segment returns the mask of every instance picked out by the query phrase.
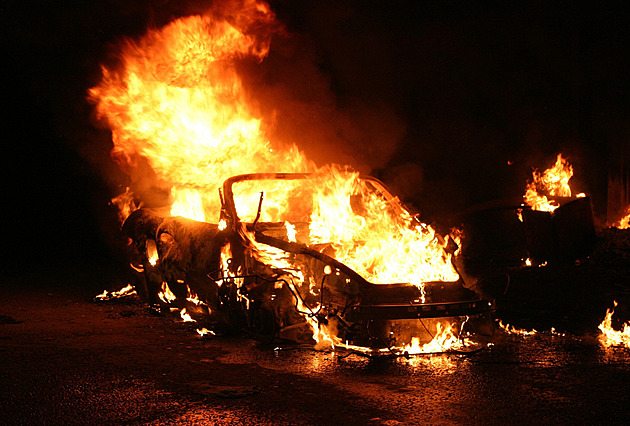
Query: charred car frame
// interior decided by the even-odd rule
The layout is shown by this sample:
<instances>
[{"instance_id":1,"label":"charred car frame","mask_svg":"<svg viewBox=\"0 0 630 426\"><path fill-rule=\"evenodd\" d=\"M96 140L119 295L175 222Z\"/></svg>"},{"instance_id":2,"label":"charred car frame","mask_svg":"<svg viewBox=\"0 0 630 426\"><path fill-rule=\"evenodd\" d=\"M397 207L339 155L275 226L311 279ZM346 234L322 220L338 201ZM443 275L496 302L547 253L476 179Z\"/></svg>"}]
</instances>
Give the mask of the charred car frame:
<instances>
[{"instance_id":1,"label":"charred car frame","mask_svg":"<svg viewBox=\"0 0 630 426\"><path fill-rule=\"evenodd\" d=\"M328 327L337 340L346 344L376 349L402 345L419 336L425 341L431 340L433 322L448 318L461 324L460 331L478 332L480 327L488 323L493 304L462 285L461 279L453 282L426 282L423 289L408 283L373 283L336 258L330 244L305 244L299 237L308 231L309 222L294 222L297 238L289 238L284 222L260 222L264 191L260 193L256 218L248 222L240 219L234 194L234 185L245 182L257 184L272 181L302 181L315 178L316 174L304 173L266 173L234 176L225 181L221 191L221 221L214 224L171 216L167 209L139 209L129 216L123 226L123 232L129 239L131 264L136 273L135 287L140 297L151 305L165 310L171 307L184 308L196 319L248 329L267 339L279 338L302 342L313 341L313 328ZM404 208L377 178L361 178L367 187L386 200L393 210ZM270 249L271 255L282 258L287 262L267 262L256 250L261 244Z\"/></svg>"}]
</instances>

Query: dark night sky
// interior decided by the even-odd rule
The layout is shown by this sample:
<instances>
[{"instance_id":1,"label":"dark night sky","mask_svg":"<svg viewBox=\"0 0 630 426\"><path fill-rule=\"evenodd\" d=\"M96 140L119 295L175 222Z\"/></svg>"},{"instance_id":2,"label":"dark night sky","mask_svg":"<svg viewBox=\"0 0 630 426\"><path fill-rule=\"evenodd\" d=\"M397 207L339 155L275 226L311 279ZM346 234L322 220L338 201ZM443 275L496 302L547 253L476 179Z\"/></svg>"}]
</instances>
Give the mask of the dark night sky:
<instances>
[{"instance_id":1,"label":"dark night sky","mask_svg":"<svg viewBox=\"0 0 630 426\"><path fill-rule=\"evenodd\" d=\"M357 105L383 106L403 129L396 143L378 163L372 173L393 184L403 196L430 217L447 217L467 207L494 199L520 196L532 166L546 168L559 151L568 155L576 171L574 186L592 195L597 214L604 214L607 170L618 154L615 146L628 146L630 102L629 16L620 2L577 7L574 2L506 2L502 8L472 5L463 8L450 1L421 6L413 1L272 1L272 8L304 47L301 55L310 57L342 111ZM97 2L72 1L32 3L9 1L0 8L2 24L4 128L4 210L11 212L5 222L5 241L13 254L5 258L8 266L32 261L32 256L48 254L51 262L88 260L107 255L109 245L115 240L116 224L107 199L125 179L107 158L111 144L107 131L95 127L90 118L93 109L85 100L86 90L100 80L99 63L108 58L117 39L141 35L149 25L162 26L172 18L203 10L209 2L139 1L108 0Z\"/></svg>"}]
</instances>

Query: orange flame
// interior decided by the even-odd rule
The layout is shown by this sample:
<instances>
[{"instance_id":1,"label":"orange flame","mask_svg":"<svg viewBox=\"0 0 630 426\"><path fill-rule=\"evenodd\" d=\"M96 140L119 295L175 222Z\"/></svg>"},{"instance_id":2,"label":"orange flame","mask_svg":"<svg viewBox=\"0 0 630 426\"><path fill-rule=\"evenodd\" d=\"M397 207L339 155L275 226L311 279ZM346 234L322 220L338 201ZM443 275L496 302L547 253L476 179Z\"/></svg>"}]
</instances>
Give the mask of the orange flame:
<instances>
[{"instance_id":1,"label":"orange flame","mask_svg":"<svg viewBox=\"0 0 630 426\"><path fill-rule=\"evenodd\" d=\"M306 211L304 205L312 209L307 219L309 223L309 234L305 244L329 244L334 251L334 257L356 271L367 280L374 283L411 283L421 288L427 281L456 281L459 277L451 263L451 255L444 250L447 242L438 236L431 226L418 222L403 208L393 209L387 200L375 191L370 191L367 183L360 179L358 173L342 171L334 167L328 167L328 172L307 182L300 182L301 204L290 212L281 212L279 205L292 205L288 198L274 204L269 210L278 214L272 217L262 213L263 220L282 222L285 214L296 215ZM251 245L261 252L261 261L283 269L289 267L285 261L275 265L273 258L279 256L270 247L258 243L250 236ZM256 208L252 208L239 215L253 221ZM237 209L241 206L237 198Z\"/></svg>"},{"instance_id":2,"label":"orange flame","mask_svg":"<svg viewBox=\"0 0 630 426\"><path fill-rule=\"evenodd\" d=\"M159 261L159 255L155 241L149 238L146 242L146 249L147 253L146 253L148 261L151 266L156 266L158 261Z\"/></svg>"},{"instance_id":3,"label":"orange flame","mask_svg":"<svg viewBox=\"0 0 630 426\"><path fill-rule=\"evenodd\" d=\"M163 281L161 286L161 290L158 294L159 298L164 302L168 304L169 303L173 302L176 298L175 294L171 291L166 281Z\"/></svg>"},{"instance_id":4,"label":"orange flame","mask_svg":"<svg viewBox=\"0 0 630 426\"><path fill-rule=\"evenodd\" d=\"M185 308L180 311L180 315L181 319L185 322L196 322L187 311L186 308Z\"/></svg>"},{"instance_id":5,"label":"orange flame","mask_svg":"<svg viewBox=\"0 0 630 426\"><path fill-rule=\"evenodd\" d=\"M118 291L110 292L105 290L100 294L93 299L102 301L106 300L122 298L136 294L135 288L130 284L126 284L128 285Z\"/></svg>"},{"instance_id":6,"label":"orange flame","mask_svg":"<svg viewBox=\"0 0 630 426\"><path fill-rule=\"evenodd\" d=\"M630 205L626 210L627 214L618 221L614 226L619 229L630 229Z\"/></svg>"},{"instance_id":7,"label":"orange flame","mask_svg":"<svg viewBox=\"0 0 630 426\"><path fill-rule=\"evenodd\" d=\"M198 297L190 288L191 287L187 286L187 295L186 300L191 303L195 305L205 305Z\"/></svg>"},{"instance_id":8,"label":"orange flame","mask_svg":"<svg viewBox=\"0 0 630 426\"><path fill-rule=\"evenodd\" d=\"M222 10L221 15L238 17L231 19L220 18L214 9L203 16L192 16L176 20L160 30L151 30L137 42L128 41L122 48L120 69L115 71L104 67L102 82L89 91L89 99L96 104L98 116L107 120L111 129L114 146L112 156L124 170L137 169L143 157L162 184L170 190L172 214L203 221L217 221L220 209L216 188L228 177L247 172L271 172L282 166L283 171L308 171L313 167L295 147L274 147L263 135L260 120L248 103L236 66L239 60L252 59L260 62L269 52L269 34L256 34L254 28L271 24L275 18L265 3L250 0L227 5L235 8Z\"/></svg>"},{"instance_id":9,"label":"orange flame","mask_svg":"<svg viewBox=\"0 0 630 426\"><path fill-rule=\"evenodd\" d=\"M413 337L411 344L405 347L404 351L411 355L417 354L436 353L451 351L461 349L472 344L472 340L465 338L461 338L457 336L453 328L453 324L448 324L444 325L438 321L437 326L437 332L431 341L421 346L419 337Z\"/></svg>"},{"instance_id":10,"label":"orange flame","mask_svg":"<svg viewBox=\"0 0 630 426\"><path fill-rule=\"evenodd\" d=\"M616 346L625 346L626 348L630 348L630 322L623 324L623 329L618 331L612 328L612 317L614 313L614 308L613 309L607 309L605 318L598 327L602 334L600 340L605 347ZM616 301L613 301L615 308L618 305Z\"/></svg>"},{"instance_id":11,"label":"orange flame","mask_svg":"<svg viewBox=\"0 0 630 426\"><path fill-rule=\"evenodd\" d=\"M124 193L112 198L111 203L117 207L119 211L118 216L121 223L134 211L141 207L142 203L137 202L134 195L131 191L129 187L127 187Z\"/></svg>"},{"instance_id":12,"label":"orange flame","mask_svg":"<svg viewBox=\"0 0 630 426\"><path fill-rule=\"evenodd\" d=\"M242 220L252 222L264 197L261 221L286 222L289 238L301 238L291 228L296 222L310 222L306 244L330 244L336 258L373 283L411 283L421 288L426 281L456 281L459 277L444 249L446 242L429 226L419 222L402 208L392 209L397 202L369 189L356 173L335 165L319 169L294 145L282 146L266 139L256 105L249 100L238 72L239 61L262 62L269 52L271 36L275 31L282 31L268 5L258 0L220 2L205 14L177 19L161 29L151 30L138 41L128 41L122 46L119 69L104 68L101 83L89 91L89 98L96 106L97 115L107 122L112 131L113 157L123 170L135 175L146 169L153 186L168 190L171 213L200 221L218 223L221 205L217 190L225 179L238 174L280 172L321 172L310 185L303 182L275 182L261 194L254 184L243 182L235 194L236 207ZM261 261L289 272L300 286L305 276L282 254L256 241L242 229ZM220 255L225 277L236 277L238 272L230 270L231 249L227 244ZM127 215L136 208L132 190L125 194L123 215ZM320 324L313 328L328 340L333 333ZM152 249L148 256L152 264L158 260ZM170 293L167 285L161 294L167 301ZM238 294L246 305L248 297Z\"/></svg>"},{"instance_id":13,"label":"orange flame","mask_svg":"<svg viewBox=\"0 0 630 426\"><path fill-rule=\"evenodd\" d=\"M501 329L508 334L512 334L521 335L525 336L534 335L538 333L536 329L528 330L523 329L519 329L509 324L504 324L500 319L498 323L498 324Z\"/></svg>"},{"instance_id":14,"label":"orange flame","mask_svg":"<svg viewBox=\"0 0 630 426\"><path fill-rule=\"evenodd\" d=\"M554 197L571 197L571 190L568 182L573 175L573 169L567 159L563 158L561 153L557 155L556 163L552 167L546 170L541 174L535 169L532 174L533 178L532 182L528 183L524 199L526 204L532 207L533 210L546 211L552 212L560 205L554 200L549 200L544 193ZM539 194L539 190L543 192Z\"/></svg>"},{"instance_id":15,"label":"orange flame","mask_svg":"<svg viewBox=\"0 0 630 426\"><path fill-rule=\"evenodd\" d=\"M276 171L280 164L283 172L315 170L315 166L295 147L273 147L260 131L260 120L248 104L236 67L236 59L245 57L262 60L269 50L268 37L252 35L245 30L257 23L273 20L273 14L259 2L248 1L237 23L219 19L212 14L179 19L160 30L152 30L138 42L127 42L122 51L122 69L115 72L103 67L102 83L90 91L90 99L97 104L98 115L107 119L112 130L115 157L124 168L134 167L140 157L145 158L159 179L170 188L172 214L205 221L218 220L220 205L216 190L225 178L239 173ZM363 274L366 279L376 282L411 282L417 285L434 280L456 281L458 277L443 249L444 243L430 226L418 223L405 210L393 215L383 199L373 194L367 195L357 174L334 167L326 167L327 174L313 186L310 243L333 242L336 258ZM281 182L273 192L286 194L279 197L266 195L265 204L279 198L279 205L268 204L261 220L275 220L278 211L301 210L285 202L296 192L296 184ZM258 194L245 189L236 203L242 218L252 220L257 210ZM351 196L364 195L362 209L371 216L353 211Z\"/></svg>"},{"instance_id":16,"label":"orange flame","mask_svg":"<svg viewBox=\"0 0 630 426\"><path fill-rule=\"evenodd\" d=\"M200 329L197 329L196 331L200 337L206 337L204 336L209 335L213 336L217 334L215 332L204 327Z\"/></svg>"}]
</instances>

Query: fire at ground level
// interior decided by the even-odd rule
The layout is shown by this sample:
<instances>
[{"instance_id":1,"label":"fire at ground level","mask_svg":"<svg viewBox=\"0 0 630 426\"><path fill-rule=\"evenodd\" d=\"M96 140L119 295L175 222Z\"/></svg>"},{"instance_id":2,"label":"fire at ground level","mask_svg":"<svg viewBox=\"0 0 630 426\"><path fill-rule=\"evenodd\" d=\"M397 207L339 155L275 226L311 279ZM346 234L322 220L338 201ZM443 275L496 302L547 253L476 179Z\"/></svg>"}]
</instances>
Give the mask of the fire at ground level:
<instances>
[{"instance_id":1,"label":"fire at ground level","mask_svg":"<svg viewBox=\"0 0 630 426\"><path fill-rule=\"evenodd\" d=\"M532 336L508 335L498 327L491 346L470 356L443 355L370 359L344 353L318 352L279 342L269 346L258 343L247 335L199 338L193 326L169 315L156 316L135 298L93 304L92 297L103 288L124 286L115 267L83 268L73 264L47 274L5 277L5 289L0 300L1 375L0 410L8 423L41 424L131 423L136 424L307 424L516 423L534 419L548 423L626 423L630 381L630 354L626 348L606 348L600 343L597 327L613 300L619 301L614 317L627 322L630 303L630 272L626 258L614 257L600 243L592 261L581 265L526 268L513 275L507 293L497 299L497 317L519 328L540 330Z\"/></svg>"}]
</instances>

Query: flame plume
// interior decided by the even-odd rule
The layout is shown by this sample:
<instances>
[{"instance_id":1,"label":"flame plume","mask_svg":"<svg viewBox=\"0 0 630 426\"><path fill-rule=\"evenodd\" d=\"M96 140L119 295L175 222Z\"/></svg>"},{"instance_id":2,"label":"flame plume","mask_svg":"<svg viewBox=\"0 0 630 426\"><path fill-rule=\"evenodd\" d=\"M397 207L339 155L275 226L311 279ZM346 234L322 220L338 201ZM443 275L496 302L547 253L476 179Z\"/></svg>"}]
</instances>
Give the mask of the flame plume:
<instances>
[{"instance_id":1,"label":"flame plume","mask_svg":"<svg viewBox=\"0 0 630 426\"><path fill-rule=\"evenodd\" d=\"M208 14L177 19L160 30L151 30L138 41L127 41L122 48L120 69L114 70L103 67L102 83L89 91L89 99L95 103L98 116L105 119L112 130L113 156L123 170L138 169L142 156L158 178L170 191L173 214L203 221L217 221L220 209L217 189L224 179L237 174L276 171L279 166L286 172L313 170L313 165L294 147L274 147L263 135L260 120L247 102L241 80L235 68L239 60L262 61L269 51L270 36L254 30L271 25L275 18L266 4L254 0L227 4L238 9L222 8L220 20L216 10L211 10Z\"/></svg>"}]
</instances>

